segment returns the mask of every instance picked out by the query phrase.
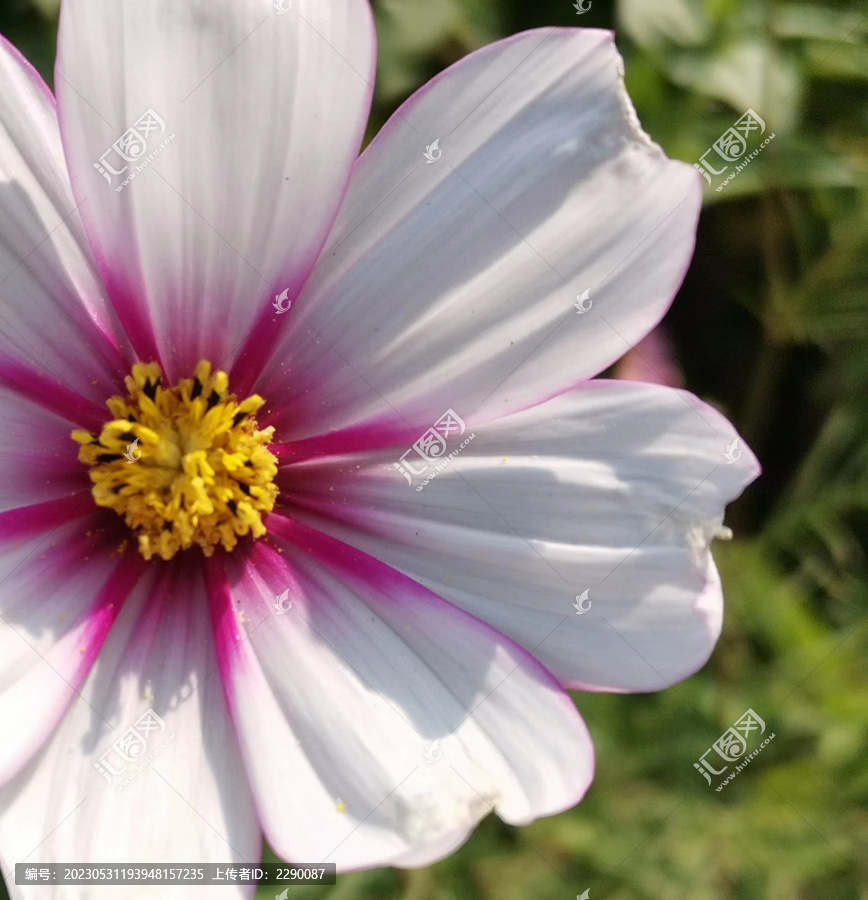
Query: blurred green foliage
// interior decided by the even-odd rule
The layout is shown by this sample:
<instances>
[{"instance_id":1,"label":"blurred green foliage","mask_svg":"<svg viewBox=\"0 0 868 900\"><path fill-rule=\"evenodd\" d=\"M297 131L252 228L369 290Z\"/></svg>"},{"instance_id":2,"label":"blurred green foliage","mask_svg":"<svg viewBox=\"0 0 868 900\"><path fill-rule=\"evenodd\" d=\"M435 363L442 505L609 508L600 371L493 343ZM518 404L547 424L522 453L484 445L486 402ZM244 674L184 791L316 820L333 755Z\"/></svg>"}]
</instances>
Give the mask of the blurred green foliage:
<instances>
[{"instance_id":1,"label":"blurred green foliage","mask_svg":"<svg viewBox=\"0 0 868 900\"><path fill-rule=\"evenodd\" d=\"M762 460L766 472L727 516L737 539L715 548L728 599L724 636L704 671L662 694L634 696L576 694L599 751L596 781L585 802L570 812L516 830L489 817L460 851L432 868L410 871L384 870L341 876L337 887L294 888L293 897L304 898L438 900L566 900L590 887L592 900L795 900L868 898L868 411L868 14L848 2L755 2L751 0L596 0L581 18L566 0L378 0L375 4L380 42L378 84L370 138L404 98L441 69L486 43L525 29L550 25L616 28L629 88L645 129L674 157L693 163L750 106L777 136L724 191L709 189L694 262L667 322L689 389L721 407L740 429ZM694 770L693 761L749 706L763 717L777 737L733 783L717 794ZM2 0L0 28L49 78L54 52L57 0ZM275 890L262 888L257 897L272 899Z\"/></svg>"}]
</instances>

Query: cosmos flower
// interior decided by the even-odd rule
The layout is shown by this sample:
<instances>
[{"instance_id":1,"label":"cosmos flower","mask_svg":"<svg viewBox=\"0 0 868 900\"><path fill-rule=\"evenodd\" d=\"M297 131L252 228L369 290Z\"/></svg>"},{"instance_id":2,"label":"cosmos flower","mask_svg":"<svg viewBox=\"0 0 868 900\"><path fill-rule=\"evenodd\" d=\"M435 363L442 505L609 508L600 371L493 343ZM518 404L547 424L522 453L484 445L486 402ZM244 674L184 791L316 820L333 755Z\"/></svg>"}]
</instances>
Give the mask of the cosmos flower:
<instances>
[{"instance_id":1,"label":"cosmos flower","mask_svg":"<svg viewBox=\"0 0 868 900\"><path fill-rule=\"evenodd\" d=\"M256 862L264 835L282 859L354 867L425 865L455 850L489 811L516 825L576 805L593 779L593 744L567 689L636 692L662 689L704 665L721 630L722 590L709 549L728 503L756 475L756 462L724 417L688 393L654 385L592 379L648 333L667 310L691 257L702 183L692 166L669 160L640 128L622 84L620 62L610 32L551 28L521 34L468 55L410 97L359 157L375 76L375 28L366 0L147 0L63 0L54 96L8 43L0 49L0 214L2 467L0 506L0 853L6 873L14 863ZM10 886L14 897L67 897L62 888ZM225 897L252 897L252 887L223 887Z\"/></svg>"}]
</instances>

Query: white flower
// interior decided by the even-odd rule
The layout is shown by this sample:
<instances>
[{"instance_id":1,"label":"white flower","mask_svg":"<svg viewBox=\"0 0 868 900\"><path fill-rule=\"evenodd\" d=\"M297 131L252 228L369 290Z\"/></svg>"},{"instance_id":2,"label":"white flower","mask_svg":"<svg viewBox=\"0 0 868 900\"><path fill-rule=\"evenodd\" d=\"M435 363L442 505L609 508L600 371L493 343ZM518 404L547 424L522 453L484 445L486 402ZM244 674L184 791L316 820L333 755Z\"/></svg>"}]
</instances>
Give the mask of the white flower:
<instances>
[{"instance_id":1,"label":"white flower","mask_svg":"<svg viewBox=\"0 0 868 900\"><path fill-rule=\"evenodd\" d=\"M277 16L270 0L63 0L56 75L57 107L42 81L8 44L0 46L0 287L4 308L0 363L3 477L0 497L0 853L5 868L15 863L251 862L259 859L262 833L284 859L354 867L425 865L453 851L491 809L513 825L562 811L581 800L592 778L594 749L565 687L650 692L688 676L707 660L719 633L723 599L709 547L726 505L757 474L756 460L742 442L739 464L727 465L723 450L737 435L724 418L688 393L633 382L590 381L651 329L667 310L691 257L702 182L691 166L668 160L640 129L621 82L621 65L609 32L543 28L471 53L409 99L357 161L375 77L374 26L365 0L301 0ZM259 421L280 471L245 480L240 439L253 434L222 387L213 391L227 429L196 430L160 407L164 431L106 405L136 362L161 365L160 386L139 367L141 392L205 416L189 378L202 358L227 370L232 392L265 398ZM449 409L474 437L422 493L410 489L393 465ZM135 467L92 448L112 416L142 435ZM10 886L13 898L103 897L96 889ZM168 496L198 504L188 518L152 487L162 471ZM594 608L576 617L572 598L590 585ZM437 739L446 750L434 766L419 751ZM576 317L573 298L590 288L594 306ZM437 166L424 161L431 135L444 146ZM293 613L275 616L273 603L289 589ZM145 560L161 535L141 536L157 520L170 536ZM288 288L291 310L277 316L272 299ZM174 888L141 888L135 896L175 897ZM223 887L221 897L252 897L250 888ZM187 887L183 897L212 897L212 889ZM73 427L88 463L77 462Z\"/></svg>"}]
</instances>

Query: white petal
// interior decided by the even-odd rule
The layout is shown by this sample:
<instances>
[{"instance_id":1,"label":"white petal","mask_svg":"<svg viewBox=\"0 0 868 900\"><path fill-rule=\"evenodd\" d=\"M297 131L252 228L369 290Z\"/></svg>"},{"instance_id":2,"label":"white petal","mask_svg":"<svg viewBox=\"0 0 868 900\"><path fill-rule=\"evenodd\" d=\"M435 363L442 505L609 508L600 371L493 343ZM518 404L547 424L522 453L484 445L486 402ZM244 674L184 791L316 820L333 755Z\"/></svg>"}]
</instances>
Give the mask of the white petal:
<instances>
[{"instance_id":1,"label":"white petal","mask_svg":"<svg viewBox=\"0 0 868 900\"><path fill-rule=\"evenodd\" d=\"M573 703L540 664L508 639L373 559L275 515L269 521L272 540L286 540L282 555L261 541L246 566L229 559L229 587L216 580L211 589L227 694L266 835L276 851L289 860L336 862L339 871L386 864L423 865L445 856L465 839L478 820L492 810L513 824L566 809L580 800L592 778L593 748ZM291 608L278 614L273 599L288 589Z\"/></svg>"},{"instance_id":2,"label":"white petal","mask_svg":"<svg viewBox=\"0 0 868 900\"><path fill-rule=\"evenodd\" d=\"M536 655L566 686L596 690L645 691L660 689L693 673L707 660L719 635L723 600L709 545L720 527L725 507L760 471L755 458L747 447L733 448L737 463L727 463L726 451L738 434L721 415L685 391L621 381L597 381L535 408L448 438L447 456L473 433L473 439L420 491L424 476L437 472L434 463L410 486L392 466L408 447L288 466L282 479L288 512L295 518L306 508L319 514L310 521L396 567L469 612L500 629ZM414 469L422 469L422 461L413 451ZM576 601L588 589L588 600Z\"/></svg>"},{"instance_id":3,"label":"white petal","mask_svg":"<svg viewBox=\"0 0 868 900\"><path fill-rule=\"evenodd\" d=\"M259 862L261 838L224 701L200 584L175 569L176 577L162 580L147 598L144 586L123 610L78 700L72 707L53 740L14 783L0 791L0 850L6 869L14 863L176 863ZM8 885L13 900L87 900L105 896L105 889ZM143 737L139 729L128 753L136 761L123 764L114 745L151 709L159 718ZM178 887L135 887L136 898L177 898ZM225 886L220 893L233 900L252 897L256 887ZM183 897L212 898L215 888L186 886ZM94 766L103 765L105 777Z\"/></svg>"},{"instance_id":4,"label":"white petal","mask_svg":"<svg viewBox=\"0 0 868 900\"><path fill-rule=\"evenodd\" d=\"M421 425L451 406L480 421L537 403L601 371L647 333L667 310L691 258L702 182L691 166L668 160L640 129L621 80L622 65L609 31L545 29L521 34L471 54L427 84L400 109L359 159L345 203L321 260L298 303L299 314L257 388L283 404L273 420L296 438L321 434L383 413ZM592 307L580 315L573 304L587 288ZM442 156L430 164L423 153L437 138Z\"/></svg>"},{"instance_id":5,"label":"white petal","mask_svg":"<svg viewBox=\"0 0 868 900\"><path fill-rule=\"evenodd\" d=\"M101 532L107 514L95 510L88 494L80 502L78 497L0 515L0 734L0 785L10 782L50 736L82 686L127 595L139 577L141 566L135 558L116 559L117 542Z\"/></svg>"},{"instance_id":6,"label":"white petal","mask_svg":"<svg viewBox=\"0 0 868 900\"><path fill-rule=\"evenodd\" d=\"M118 330L94 265L71 191L60 140L53 98L42 79L9 43L0 37L0 252L0 302L2 306L2 328L0 332L0 381L16 382L22 367L31 380L37 371L67 391L71 388L102 404L106 385L115 383L122 366L115 335Z\"/></svg>"},{"instance_id":7,"label":"white petal","mask_svg":"<svg viewBox=\"0 0 868 900\"><path fill-rule=\"evenodd\" d=\"M56 76L61 123L75 194L114 304L140 356L162 358L172 379L187 375L202 355L225 365L257 321L273 336L285 318L271 308L277 294L288 288L292 300L318 255L342 198L365 127L373 81L374 35L371 13L365 0L295 0L287 14L278 14L273 0L153 0L125 4L112 0L65 0L62 10ZM143 141L130 145L125 160L112 146L132 129L148 129ZM94 167L102 158L105 177ZM149 109L157 116L142 122Z\"/></svg>"}]
</instances>

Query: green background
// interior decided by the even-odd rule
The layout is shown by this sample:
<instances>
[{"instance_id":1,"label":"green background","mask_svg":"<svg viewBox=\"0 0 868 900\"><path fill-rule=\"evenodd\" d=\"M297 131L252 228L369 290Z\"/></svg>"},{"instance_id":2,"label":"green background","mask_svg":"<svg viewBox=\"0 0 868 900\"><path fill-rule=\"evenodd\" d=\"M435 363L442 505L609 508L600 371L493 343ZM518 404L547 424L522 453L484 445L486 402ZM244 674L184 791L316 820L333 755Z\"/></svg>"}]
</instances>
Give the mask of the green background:
<instances>
[{"instance_id":1,"label":"green background","mask_svg":"<svg viewBox=\"0 0 868 900\"><path fill-rule=\"evenodd\" d=\"M766 472L727 513L736 540L715 545L727 600L724 634L709 664L690 680L657 695L574 695L598 747L597 778L586 800L574 810L517 830L490 816L461 850L436 866L412 871L385 869L339 877L337 887L297 887L296 898L442 900L465 898L569 900L589 887L591 900L868 898L868 463L868 191L868 15L849 3L763 3L752 0L598 0L580 17L568 0L383 0L375 3L380 42L378 84L370 138L400 102L439 70L486 43L528 28L550 25L614 27L626 65L628 87L645 129L673 157L693 163L750 106L762 116L776 137L723 192L708 191L694 262L665 324L688 388L725 411L760 457ZM699 755L750 706L777 737L733 783L717 794L692 767ZM0 29L51 81L58 0L0 0ZM115 888L115 896L134 898L136 888ZM274 898L275 888L261 888L257 898Z\"/></svg>"}]
</instances>

